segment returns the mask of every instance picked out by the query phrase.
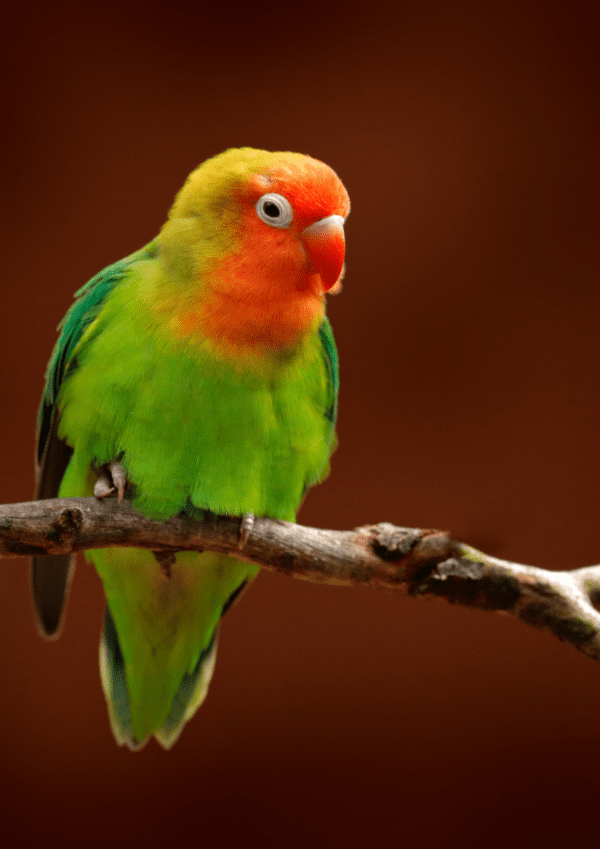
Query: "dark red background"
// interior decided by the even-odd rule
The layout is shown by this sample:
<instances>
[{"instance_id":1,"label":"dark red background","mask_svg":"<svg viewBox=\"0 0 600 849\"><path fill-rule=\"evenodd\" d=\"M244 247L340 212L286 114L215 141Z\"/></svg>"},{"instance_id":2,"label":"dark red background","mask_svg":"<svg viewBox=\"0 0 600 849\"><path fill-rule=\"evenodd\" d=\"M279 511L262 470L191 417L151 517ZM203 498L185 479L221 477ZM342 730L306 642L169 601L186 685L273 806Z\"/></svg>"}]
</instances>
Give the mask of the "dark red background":
<instances>
[{"instance_id":1,"label":"dark red background","mask_svg":"<svg viewBox=\"0 0 600 849\"><path fill-rule=\"evenodd\" d=\"M31 497L34 421L46 362L72 292L96 271L140 246L157 231L184 176L201 161L231 145L305 151L334 166L352 197L345 290L329 307L343 362L338 447L330 480L311 494L300 516L304 523L343 528L377 520L444 528L493 554L555 569L600 562L599 309L598 11L596 2L434 2L386 5L256 4L208 12L201 4L23 4L3 26L5 36L2 291L2 501L21 501ZM25 561L2 562L0 623L2 700L0 831L16 845L251 845L291 847L575 845L597 837L600 733L600 669L574 650L507 618L373 591L326 588L265 573L227 619L210 697L170 754L151 744L139 755L115 747L99 683L97 648L103 605L100 584L89 566L79 566L64 636L52 646L38 639L30 614Z\"/></svg>"}]
</instances>

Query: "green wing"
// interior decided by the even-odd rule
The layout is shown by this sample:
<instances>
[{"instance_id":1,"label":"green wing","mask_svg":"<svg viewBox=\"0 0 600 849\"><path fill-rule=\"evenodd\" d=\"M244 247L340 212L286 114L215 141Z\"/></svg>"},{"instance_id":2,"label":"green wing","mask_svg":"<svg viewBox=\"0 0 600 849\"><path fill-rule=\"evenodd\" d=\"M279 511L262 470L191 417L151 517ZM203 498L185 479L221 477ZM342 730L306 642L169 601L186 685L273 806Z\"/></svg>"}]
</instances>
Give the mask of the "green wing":
<instances>
[{"instance_id":1,"label":"green wing","mask_svg":"<svg viewBox=\"0 0 600 849\"><path fill-rule=\"evenodd\" d=\"M61 332L48 365L46 380L38 417L37 432L36 499L56 498L73 450L58 435L59 415L57 405L60 388L75 349L87 327L95 320L107 295L124 276L133 262L154 257L156 247L151 243L139 251L108 267L95 276L75 294L76 301L67 313L59 328ZM31 574L31 587L38 626L42 636L55 639L59 634L76 555L41 555L32 557Z\"/></svg>"}]
</instances>

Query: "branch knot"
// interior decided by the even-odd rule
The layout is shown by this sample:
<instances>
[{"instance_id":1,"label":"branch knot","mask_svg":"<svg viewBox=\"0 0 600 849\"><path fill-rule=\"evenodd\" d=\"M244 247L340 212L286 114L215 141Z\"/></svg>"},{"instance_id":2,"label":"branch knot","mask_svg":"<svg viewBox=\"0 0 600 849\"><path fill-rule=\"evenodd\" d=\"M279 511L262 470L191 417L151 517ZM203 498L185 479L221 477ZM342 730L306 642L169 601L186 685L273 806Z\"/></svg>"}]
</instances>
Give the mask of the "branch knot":
<instances>
[{"instance_id":1,"label":"branch knot","mask_svg":"<svg viewBox=\"0 0 600 849\"><path fill-rule=\"evenodd\" d=\"M409 554L420 539L423 532L419 529L401 528L385 522L372 526L373 541L372 546L374 552L384 561L391 562L401 559Z\"/></svg>"},{"instance_id":2,"label":"branch knot","mask_svg":"<svg viewBox=\"0 0 600 849\"><path fill-rule=\"evenodd\" d=\"M53 522L53 526L57 531L63 535L69 535L74 534L82 527L84 519L81 509L77 507L67 507L62 509L57 519Z\"/></svg>"}]
</instances>

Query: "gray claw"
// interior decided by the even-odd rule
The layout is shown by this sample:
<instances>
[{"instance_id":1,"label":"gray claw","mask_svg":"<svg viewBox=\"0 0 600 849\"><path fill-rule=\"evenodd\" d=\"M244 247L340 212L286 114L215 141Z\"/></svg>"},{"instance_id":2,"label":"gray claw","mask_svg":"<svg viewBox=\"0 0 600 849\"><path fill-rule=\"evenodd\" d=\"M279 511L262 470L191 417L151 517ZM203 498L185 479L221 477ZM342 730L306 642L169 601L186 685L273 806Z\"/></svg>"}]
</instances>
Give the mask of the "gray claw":
<instances>
[{"instance_id":1,"label":"gray claw","mask_svg":"<svg viewBox=\"0 0 600 849\"><path fill-rule=\"evenodd\" d=\"M107 497L116 491L119 503L123 500L125 488L127 484L127 480L125 472L122 466L119 462L115 461L106 465L100 473L94 487L94 494L99 500Z\"/></svg>"},{"instance_id":2,"label":"gray claw","mask_svg":"<svg viewBox=\"0 0 600 849\"><path fill-rule=\"evenodd\" d=\"M248 513L243 516L240 523L240 539L238 545L238 550L243 550L245 547L253 528L255 519L254 515Z\"/></svg>"},{"instance_id":3,"label":"gray claw","mask_svg":"<svg viewBox=\"0 0 600 849\"><path fill-rule=\"evenodd\" d=\"M107 498L115 489L107 474L102 473L98 478L94 486L94 496L99 499Z\"/></svg>"},{"instance_id":4,"label":"gray claw","mask_svg":"<svg viewBox=\"0 0 600 849\"><path fill-rule=\"evenodd\" d=\"M113 483L117 490L118 496L118 502L121 503L123 499L127 480L125 472L122 466L117 460L108 465L108 470L112 478Z\"/></svg>"}]
</instances>

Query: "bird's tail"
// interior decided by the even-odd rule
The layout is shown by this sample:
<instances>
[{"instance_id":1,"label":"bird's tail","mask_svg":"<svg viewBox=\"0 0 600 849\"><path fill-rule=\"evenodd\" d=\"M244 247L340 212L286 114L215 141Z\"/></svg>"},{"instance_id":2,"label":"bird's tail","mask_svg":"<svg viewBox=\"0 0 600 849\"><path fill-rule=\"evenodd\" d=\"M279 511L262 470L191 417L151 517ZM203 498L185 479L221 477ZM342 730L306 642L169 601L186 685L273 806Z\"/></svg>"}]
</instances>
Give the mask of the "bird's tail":
<instances>
[{"instance_id":1,"label":"bird's tail","mask_svg":"<svg viewBox=\"0 0 600 849\"><path fill-rule=\"evenodd\" d=\"M108 707L112 730L118 744L127 746L133 751L141 749L149 738L138 740L133 732L128 691L125 670L125 664L113 618L107 605L103 633L100 645L100 666L102 683ZM215 665L218 631L217 626L207 647L201 654L193 670L184 674L162 727L153 732L156 739L165 749L169 749L178 739L185 724L200 706L205 698Z\"/></svg>"}]
</instances>

